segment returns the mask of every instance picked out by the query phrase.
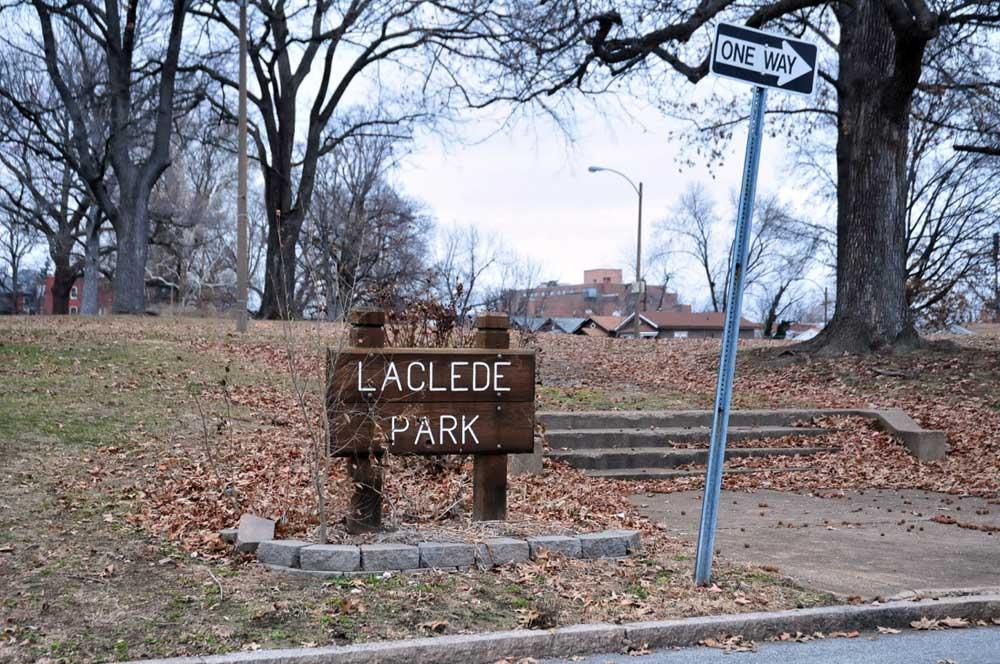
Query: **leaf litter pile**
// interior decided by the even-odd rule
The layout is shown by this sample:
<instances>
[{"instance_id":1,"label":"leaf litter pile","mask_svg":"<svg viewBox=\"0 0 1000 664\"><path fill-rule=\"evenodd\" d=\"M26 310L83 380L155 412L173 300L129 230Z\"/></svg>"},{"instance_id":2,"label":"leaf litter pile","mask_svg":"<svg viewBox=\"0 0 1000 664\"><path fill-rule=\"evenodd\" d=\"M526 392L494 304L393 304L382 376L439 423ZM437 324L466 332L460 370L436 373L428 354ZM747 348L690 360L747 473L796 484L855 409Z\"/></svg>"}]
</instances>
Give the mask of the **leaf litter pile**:
<instances>
[{"instance_id":1,"label":"leaf litter pile","mask_svg":"<svg viewBox=\"0 0 1000 664\"><path fill-rule=\"evenodd\" d=\"M741 445L837 447L837 451L810 456L750 457L727 461L727 468L755 469L756 473L726 475L725 489L788 489L913 488L996 498L1000 483L1000 327L983 327L978 336L962 338L960 348L893 355L775 363L774 341L745 341L735 388L735 407L901 407L925 428L946 430L950 451L945 460L918 462L895 438L862 419L838 418L809 423L836 429L825 436L737 442ZM309 459L320 420L318 408L325 345L337 343L330 331L316 332L317 325L286 326L257 324L253 340L245 342L228 335L179 335L176 342L229 359L221 380L206 381L199 402L202 430L184 445L170 439L171 431L149 434L138 448L107 450L111 466L125 466L126 459L137 454L147 462L132 490L139 506L136 523L185 547L207 549L219 546L216 530L236 523L240 513L249 511L278 519L279 536L313 536L318 519ZM627 341L545 334L537 336L542 403L547 389L600 391L605 393L688 394L689 407L712 401L718 343L712 340L671 340L645 344L639 352ZM700 475L668 481L607 483L586 477L572 468L547 462L544 476L510 478L509 522L491 533L514 534L629 527L655 532L627 503L627 494L649 491L664 492L700 488ZM381 539L466 537L470 530L487 534L471 522L471 458L394 458L386 460L385 518L397 531L376 536ZM344 460L330 461L326 486L331 541L347 538L339 526L351 493ZM303 398L298 399L293 383L302 386ZM628 401L606 407L628 409Z\"/></svg>"},{"instance_id":2,"label":"leaf litter pile","mask_svg":"<svg viewBox=\"0 0 1000 664\"><path fill-rule=\"evenodd\" d=\"M829 359L796 358L779 355L780 348L792 344L762 340L742 341L734 388L734 409L817 407L828 408L901 408L926 429L945 430L950 450L944 460L919 462L891 435L862 419L830 418L804 424L834 428L834 432L822 436L734 442L732 446L838 447L838 451L806 457L784 456L727 459L726 469L752 469L761 472L725 475L723 486L728 489L768 488L778 490L880 488L912 488L996 499L1000 486L1000 325L975 325L976 335L948 338L941 348L904 353ZM651 395L664 395L656 407L671 408L676 395L686 395L679 408L711 408L718 362L718 340L663 340L645 345L644 351L635 352L627 340L599 339L550 334L542 344L543 408L598 409L631 409ZM631 490L666 492L701 488L701 476L634 484ZM572 395L583 395L579 404L573 404Z\"/></svg>"},{"instance_id":3,"label":"leaf litter pile","mask_svg":"<svg viewBox=\"0 0 1000 664\"><path fill-rule=\"evenodd\" d=\"M337 328L312 324L256 323L246 340L231 334L229 322L182 319L93 321L45 319L21 322L3 335L13 345L43 338L69 355L81 347L139 347L158 361L128 372L99 366L89 369L94 392L77 390L74 397L95 400L111 413L138 408L126 396L152 391L159 397L122 440L67 458L64 466L78 469L59 476L55 491L126 507L100 520L101 529L126 523L175 548L168 558L151 548L149 565L187 571L196 559L240 576L205 578L204 587L225 589L229 602L257 603L243 630L212 630L212 645L199 636L139 652L170 654L274 645L300 645L294 631L253 636L254 625L322 620L319 642L338 642L518 626L538 628L575 622L622 621L806 606L832 600L782 581L771 571L721 563L712 589L691 588L692 546L663 534L626 500L631 493L696 488L699 478L650 483L600 481L547 459L543 476L511 477L506 524L471 523L471 461L467 458L388 458L385 476L385 531L368 536L369 540L467 539L488 535L595 531L609 527L642 530L644 554L624 561L575 561L555 557L493 571L388 581L356 580L309 591L337 598L332 612L294 608L304 586L233 559L216 535L247 511L278 520L278 536L315 537L319 519L311 459L317 439L324 347L340 342ZM824 438L773 440L767 444L838 446L840 451L809 458L810 472L781 473L782 464L803 463L790 457L738 461L765 472L726 477L727 488L801 488L908 487L996 497L1000 451L996 438L1000 334L992 330L961 341L958 350L807 362L774 363L774 342L741 343L735 408L900 406L926 427L946 430L951 449L947 460L917 463L895 440L859 422L846 420L821 423L839 429ZM626 341L539 334L539 408L567 408L710 407L718 342L692 340L648 343L638 352ZM331 541L356 541L341 529L351 491L344 460L333 460L323 471ZM116 568L101 564L94 579L122 579L130 573L127 558ZM213 616L221 604L215 599L200 605ZM42 377L35 369L23 369L25 381ZM262 606L254 589L271 587Z\"/></svg>"}]
</instances>

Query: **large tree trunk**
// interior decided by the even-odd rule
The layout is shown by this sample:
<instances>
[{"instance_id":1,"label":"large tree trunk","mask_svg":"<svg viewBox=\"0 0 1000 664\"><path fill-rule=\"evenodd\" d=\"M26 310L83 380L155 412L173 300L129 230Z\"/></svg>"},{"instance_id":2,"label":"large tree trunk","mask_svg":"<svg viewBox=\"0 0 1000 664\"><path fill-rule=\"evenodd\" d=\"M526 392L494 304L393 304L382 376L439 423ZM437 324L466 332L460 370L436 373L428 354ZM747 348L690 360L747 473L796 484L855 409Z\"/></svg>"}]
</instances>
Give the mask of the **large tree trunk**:
<instances>
[{"instance_id":1,"label":"large tree trunk","mask_svg":"<svg viewBox=\"0 0 1000 664\"><path fill-rule=\"evenodd\" d=\"M290 215L273 221L269 219L269 227L266 260L265 287L259 316L268 319L287 319L297 314L293 309L296 283L297 249L302 221Z\"/></svg>"},{"instance_id":2,"label":"large tree trunk","mask_svg":"<svg viewBox=\"0 0 1000 664\"><path fill-rule=\"evenodd\" d=\"M77 275L75 270L71 267L68 256L60 256L58 260L54 260L54 275L52 289L52 313L58 315L64 315L69 313L69 299L71 290L76 280Z\"/></svg>"},{"instance_id":3,"label":"large tree trunk","mask_svg":"<svg viewBox=\"0 0 1000 664\"><path fill-rule=\"evenodd\" d=\"M68 314L70 293L77 277L77 271L72 264L72 251L74 239L67 229L66 231L50 235L48 239L49 255L54 265L54 279L52 289L52 313L60 315Z\"/></svg>"},{"instance_id":4,"label":"large tree trunk","mask_svg":"<svg viewBox=\"0 0 1000 664\"><path fill-rule=\"evenodd\" d=\"M294 90L289 89L289 96L278 99L276 111L278 119L277 132L268 137L272 160L270 164L260 161L264 178L264 196L268 219L268 236L265 262L264 289L259 316L266 319L287 319L293 316L292 308L295 297L298 240L305 212L303 201L293 210L292 168L295 137L296 111ZM304 206L308 207L308 201L304 201Z\"/></svg>"},{"instance_id":5,"label":"large tree trunk","mask_svg":"<svg viewBox=\"0 0 1000 664\"><path fill-rule=\"evenodd\" d=\"M906 175L910 99L913 91L899 80L895 56L897 41L881 3L863 2L842 4L838 11L841 27L837 160L838 176L837 249L837 293L835 314L821 334L802 345L804 349L822 354L865 353L889 346L911 346L919 341L909 315L906 299L905 229Z\"/></svg>"},{"instance_id":6,"label":"large tree trunk","mask_svg":"<svg viewBox=\"0 0 1000 664\"><path fill-rule=\"evenodd\" d=\"M117 252L114 280L114 297L112 311L117 314L141 314L145 312L145 268L148 255L149 235L148 194L131 197L131 204L127 207L123 206L120 218L116 226Z\"/></svg>"},{"instance_id":7,"label":"large tree trunk","mask_svg":"<svg viewBox=\"0 0 1000 664\"><path fill-rule=\"evenodd\" d=\"M20 260L11 260L11 287L13 314L17 315L17 314L21 313L20 300L20 292L21 290L19 280L20 264Z\"/></svg>"},{"instance_id":8,"label":"large tree trunk","mask_svg":"<svg viewBox=\"0 0 1000 664\"><path fill-rule=\"evenodd\" d=\"M97 315L99 311L99 283L98 264L100 248L100 230L99 226L100 214L95 205L90 211L86 232L86 245L84 263L84 280L83 297L81 302L80 313L84 315Z\"/></svg>"}]
</instances>

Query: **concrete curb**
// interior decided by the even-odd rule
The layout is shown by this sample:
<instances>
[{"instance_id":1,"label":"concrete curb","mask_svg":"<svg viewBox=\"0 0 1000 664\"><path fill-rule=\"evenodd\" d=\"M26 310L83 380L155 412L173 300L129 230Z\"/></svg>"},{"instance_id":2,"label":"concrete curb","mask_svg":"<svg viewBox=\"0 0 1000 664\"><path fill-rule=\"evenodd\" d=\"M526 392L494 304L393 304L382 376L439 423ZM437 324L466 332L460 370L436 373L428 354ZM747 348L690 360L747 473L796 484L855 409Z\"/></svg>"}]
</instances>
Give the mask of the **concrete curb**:
<instances>
[{"instance_id":1,"label":"concrete curb","mask_svg":"<svg viewBox=\"0 0 1000 664\"><path fill-rule=\"evenodd\" d=\"M947 617L981 620L1000 616L1000 594L983 595L885 603L877 605L848 605L763 613L753 613L634 623L620 625L602 624L578 625L544 631L523 630L381 642L346 646L261 651L197 657L144 660L148 664L371 664L405 661L409 664L485 664L503 659L534 658L561 658L623 651L628 645L654 648L696 645L707 638L735 635L758 641L778 636L783 632L802 633L867 630L878 627L907 628L910 622L925 618L940 620Z\"/></svg>"}]
</instances>

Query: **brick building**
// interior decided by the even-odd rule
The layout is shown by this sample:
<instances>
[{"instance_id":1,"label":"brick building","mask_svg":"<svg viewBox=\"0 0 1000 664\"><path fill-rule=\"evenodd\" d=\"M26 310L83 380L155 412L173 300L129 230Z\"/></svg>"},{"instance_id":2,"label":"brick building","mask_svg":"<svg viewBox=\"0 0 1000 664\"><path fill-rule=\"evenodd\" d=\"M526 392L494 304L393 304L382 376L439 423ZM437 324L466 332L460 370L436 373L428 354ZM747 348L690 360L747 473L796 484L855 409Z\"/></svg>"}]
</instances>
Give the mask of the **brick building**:
<instances>
[{"instance_id":1,"label":"brick building","mask_svg":"<svg viewBox=\"0 0 1000 664\"><path fill-rule=\"evenodd\" d=\"M98 297L98 315L110 314L113 301L113 290L108 280L101 278L99 282ZM84 279L79 277L71 288L68 303L68 314L79 314L83 296ZM41 300L41 305L39 313L49 315L53 314L53 303L52 288L54 281L54 276L47 276L42 287Z\"/></svg>"},{"instance_id":2,"label":"brick building","mask_svg":"<svg viewBox=\"0 0 1000 664\"><path fill-rule=\"evenodd\" d=\"M535 288L518 292L513 299L514 303L513 309L529 317L565 317L585 318L593 316L621 316L633 311L635 295L631 291L631 284L624 283L621 269L602 269L584 270L583 283L573 284L546 283ZM639 311L664 311L691 312L691 305L679 304L677 294L665 290L662 286L647 285L645 293L639 295Z\"/></svg>"}]
</instances>

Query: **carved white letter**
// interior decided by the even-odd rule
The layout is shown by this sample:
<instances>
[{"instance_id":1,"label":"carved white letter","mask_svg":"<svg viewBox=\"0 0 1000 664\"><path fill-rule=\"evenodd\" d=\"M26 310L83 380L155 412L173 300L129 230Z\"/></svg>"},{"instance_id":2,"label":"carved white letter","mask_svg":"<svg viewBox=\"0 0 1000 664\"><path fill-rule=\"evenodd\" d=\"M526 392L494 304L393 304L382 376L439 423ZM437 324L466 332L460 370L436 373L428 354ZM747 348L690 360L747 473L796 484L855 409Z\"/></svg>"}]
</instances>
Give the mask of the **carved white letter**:
<instances>
[{"instance_id":1,"label":"carved white letter","mask_svg":"<svg viewBox=\"0 0 1000 664\"><path fill-rule=\"evenodd\" d=\"M463 447L466 443L466 432L470 434L476 445L478 445L479 441L475 433L472 428L472 426L479 418L478 414L466 423L466 418L463 414L462 419L462 425L461 438Z\"/></svg>"},{"instance_id":2,"label":"carved white letter","mask_svg":"<svg viewBox=\"0 0 1000 664\"><path fill-rule=\"evenodd\" d=\"M395 440L395 435L397 432L401 433L407 431L410 423L408 417L397 418L397 416L392 416L391 421L391 428L390 439L394 444ZM404 426L401 428L397 426L397 419L401 419Z\"/></svg>"},{"instance_id":3,"label":"carved white letter","mask_svg":"<svg viewBox=\"0 0 1000 664\"><path fill-rule=\"evenodd\" d=\"M403 390L402 384L399 377L395 362L389 362L386 368L386 372L382 386L382 391L384 392L386 388L390 383L394 382L401 393Z\"/></svg>"},{"instance_id":4,"label":"carved white letter","mask_svg":"<svg viewBox=\"0 0 1000 664\"><path fill-rule=\"evenodd\" d=\"M429 391L434 392L443 392L447 391L447 386L441 386L435 387L434 380L434 368L435 364L432 359L429 364L428 371L429 376L428 377Z\"/></svg>"},{"instance_id":5,"label":"carved white letter","mask_svg":"<svg viewBox=\"0 0 1000 664\"><path fill-rule=\"evenodd\" d=\"M431 446L435 443L428 417L422 417L420 424L414 443L415 445L419 445L421 436L426 435L430 440Z\"/></svg>"},{"instance_id":6,"label":"carved white letter","mask_svg":"<svg viewBox=\"0 0 1000 664\"><path fill-rule=\"evenodd\" d=\"M414 367L419 367L423 372L424 368L421 362L411 362L407 367L407 386L410 391L414 392L423 390L425 386L425 382L421 382L418 386L413 383L413 371Z\"/></svg>"},{"instance_id":7,"label":"carved white letter","mask_svg":"<svg viewBox=\"0 0 1000 664\"><path fill-rule=\"evenodd\" d=\"M511 387L501 387L498 382L503 378L503 374L500 372L499 368L503 366L510 366L512 362L495 362L494 367L493 384L495 392L507 392L511 391Z\"/></svg>"},{"instance_id":8,"label":"carved white letter","mask_svg":"<svg viewBox=\"0 0 1000 664\"><path fill-rule=\"evenodd\" d=\"M490 388L490 366L485 362L477 361L473 363L472 380L472 391L488 391ZM485 370L484 382L480 385L478 381L479 371L477 371L481 368Z\"/></svg>"},{"instance_id":9,"label":"carved white letter","mask_svg":"<svg viewBox=\"0 0 1000 664\"><path fill-rule=\"evenodd\" d=\"M362 362L360 359L357 364L357 384L359 392L374 392L376 391L374 387L364 387L362 380Z\"/></svg>"},{"instance_id":10,"label":"carved white letter","mask_svg":"<svg viewBox=\"0 0 1000 664\"><path fill-rule=\"evenodd\" d=\"M439 444L444 444L444 435L446 434L450 437L453 444L458 445L454 432L458 424L458 421L456 417L452 415L443 415L440 417L439 438ZM446 427L445 423L447 419L450 423L450 426Z\"/></svg>"},{"instance_id":11,"label":"carved white letter","mask_svg":"<svg viewBox=\"0 0 1000 664\"><path fill-rule=\"evenodd\" d=\"M456 392L463 392L468 391L468 387L457 387L456 382L459 378L456 368L460 366L466 366L470 363L463 361L459 362L455 362L451 363L450 382L451 391Z\"/></svg>"}]
</instances>

